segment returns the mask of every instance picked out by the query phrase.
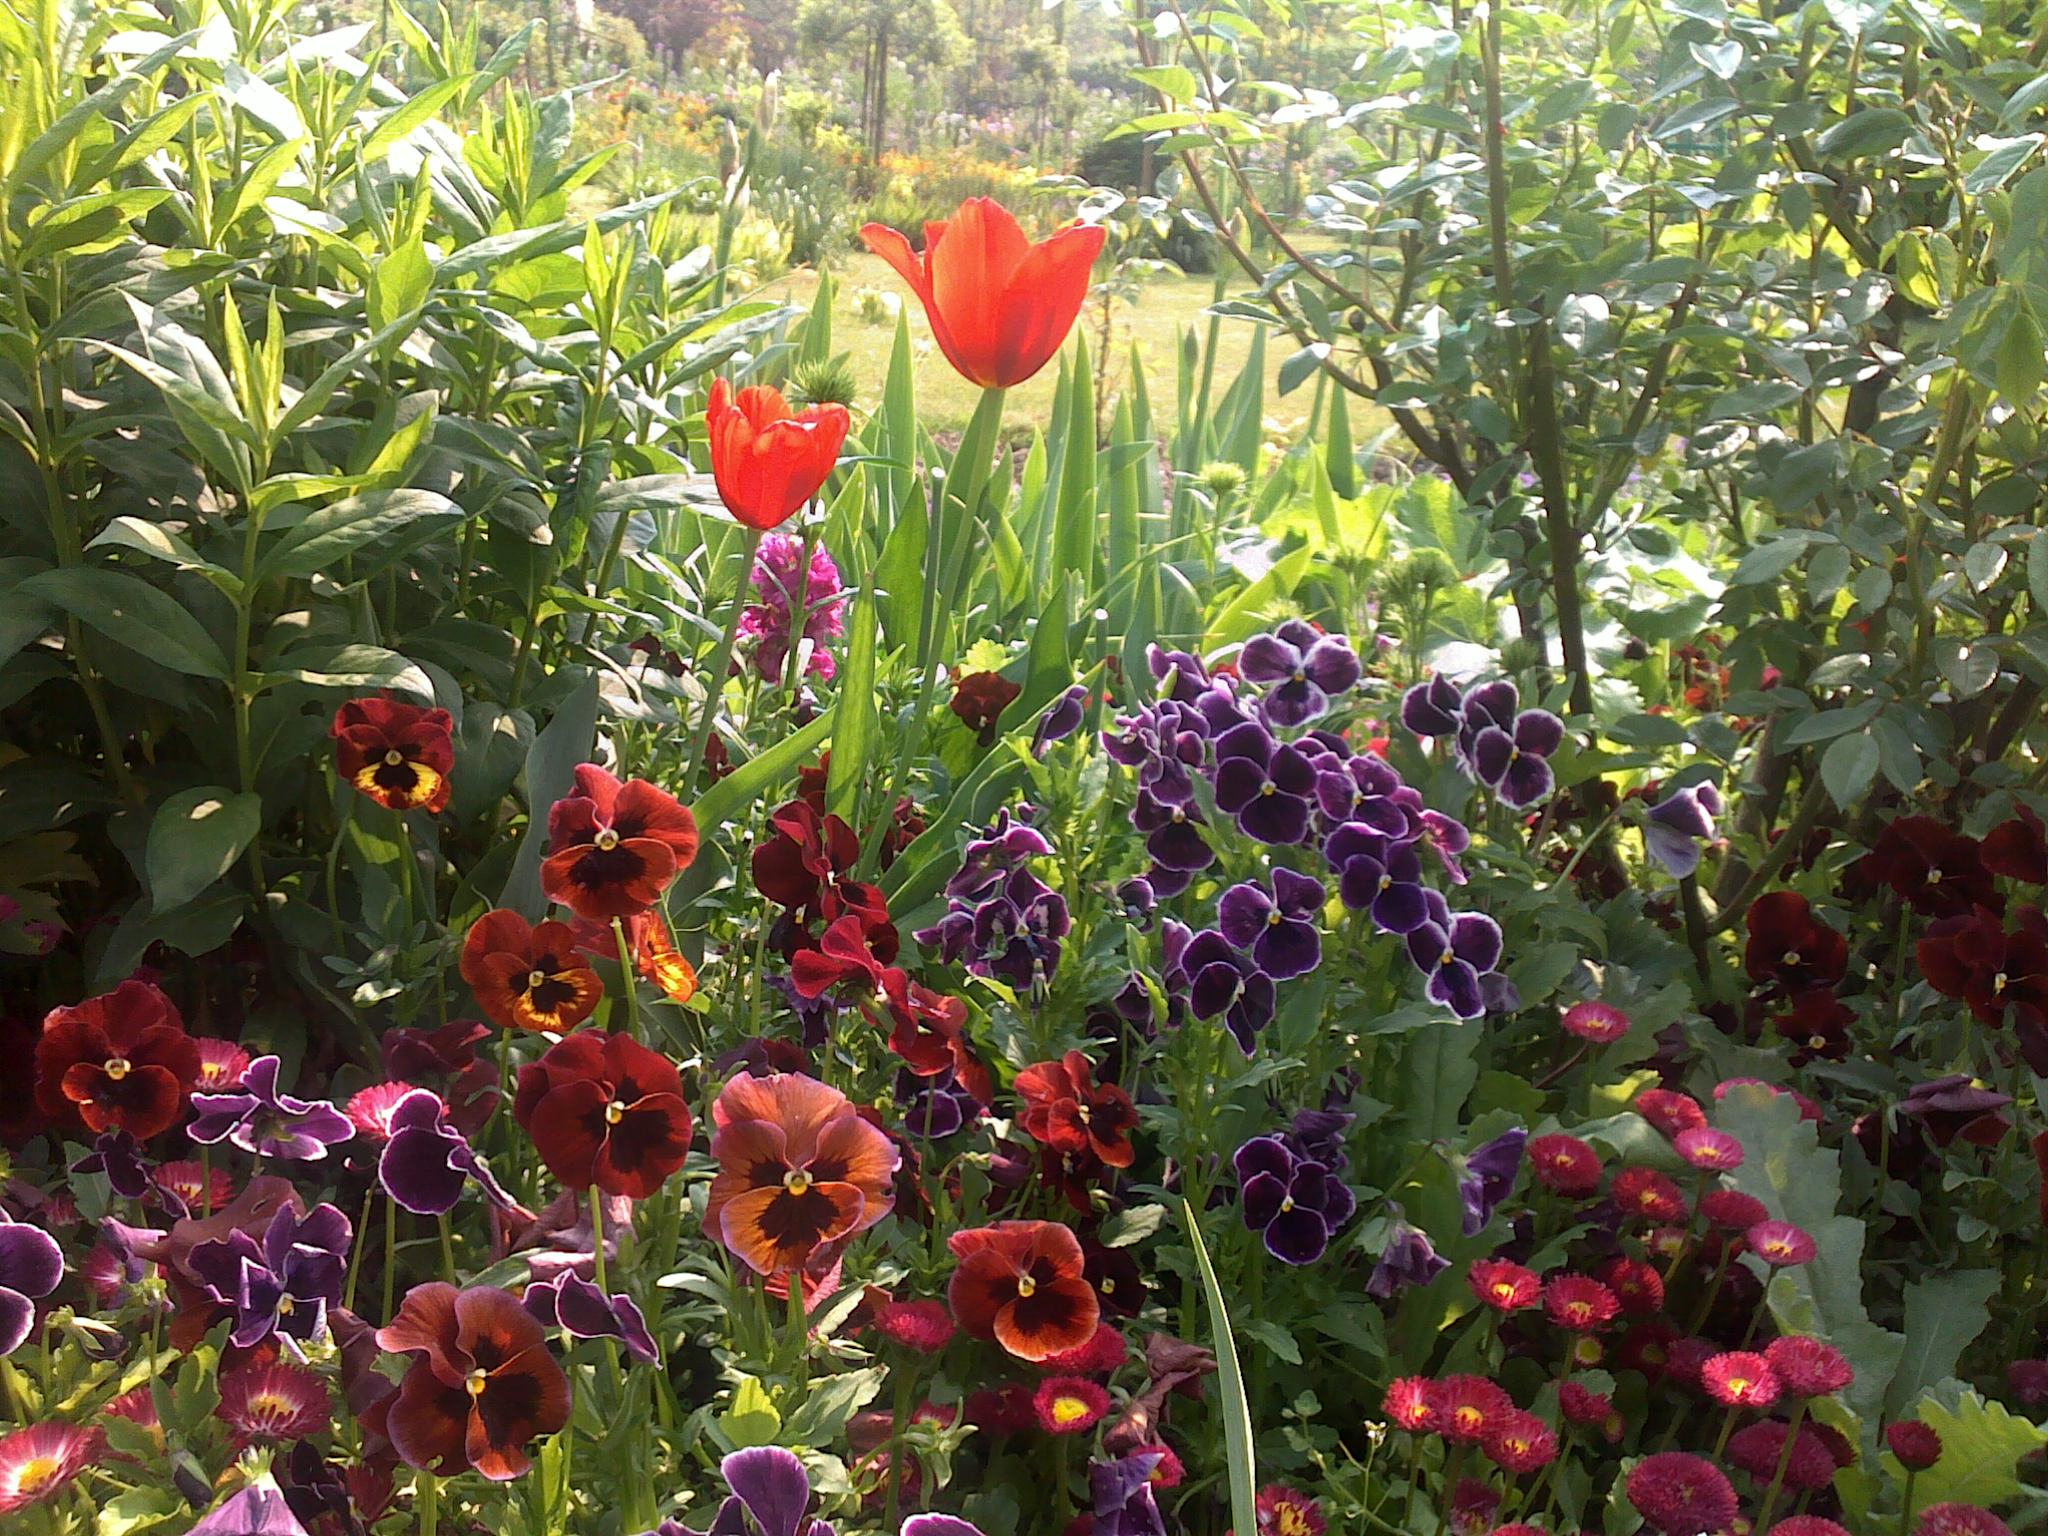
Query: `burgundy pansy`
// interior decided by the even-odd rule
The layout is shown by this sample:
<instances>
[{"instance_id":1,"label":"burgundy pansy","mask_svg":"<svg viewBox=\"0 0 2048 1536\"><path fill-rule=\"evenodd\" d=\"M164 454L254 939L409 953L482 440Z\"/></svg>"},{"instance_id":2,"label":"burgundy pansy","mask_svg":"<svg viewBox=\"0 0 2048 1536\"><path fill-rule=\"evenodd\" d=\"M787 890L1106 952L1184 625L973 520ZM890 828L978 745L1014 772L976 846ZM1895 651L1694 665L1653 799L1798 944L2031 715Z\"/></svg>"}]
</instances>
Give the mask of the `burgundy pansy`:
<instances>
[{"instance_id":1,"label":"burgundy pansy","mask_svg":"<svg viewBox=\"0 0 2048 1536\"><path fill-rule=\"evenodd\" d=\"M584 763L575 770L575 792L555 802L549 816L549 853L542 865L542 885L548 896L585 918L601 921L632 916L652 906L680 871L693 862L700 840L693 816L672 795L641 779L621 781L597 764Z\"/></svg>"},{"instance_id":2,"label":"burgundy pansy","mask_svg":"<svg viewBox=\"0 0 2048 1536\"><path fill-rule=\"evenodd\" d=\"M583 1032L566 1037L520 1071L513 1115L533 1140L551 1174L573 1190L595 1186L605 1193L643 1200L654 1193L686 1160L693 1126L678 1070L672 1062L622 1033Z\"/></svg>"},{"instance_id":3,"label":"burgundy pansy","mask_svg":"<svg viewBox=\"0 0 2048 1536\"><path fill-rule=\"evenodd\" d=\"M790 909L799 923L832 922L851 911L871 925L889 922L887 901L878 887L851 879L862 852L857 834L840 816L823 814L801 798L783 806L770 816L770 835L756 846L751 857L752 878L762 894Z\"/></svg>"},{"instance_id":4,"label":"burgundy pansy","mask_svg":"<svg viewBox=\"0 0 2048 1536\"><path fill-rule=\"evenodd\" d=\"M1753 982L1777 982L1789 991L1834 984L1843 978L1847 962L1847 945L1844 937L1817 917L1804 894L1783 889L1759 897L1746 914L1748 936L1744 956L1745 969Z\"/></svg>"},{"instance_id":5,"label":"burgundy pansy","mask_svg":"<svg viewBox=\"0 0 2048 1536\"><path fill-rule=\"evenodd\" d=\"M2013 817L1993 827L1984 837L1981 848L1982 865L1990 873L2031 884L2048 884L2048 825L2027 806L2016 806Z\"/></svg>"},{"instance_id":6,"label":"burgundy pansy","mask_svg":"<svg viewBox=\"0 0 2048 1536\"><path fill-rule=\"evenodd\" d=\"M83 1126L95 1133L118 1129L144 1140L170 1128L180 1118L201 1071L198 1044L186 1033L178 1010L160 989L146 982L129 979L109 993L48 1013L34 1054L39 1108L48 1119L66 1127Z\"/></svg>"}]
</instances>

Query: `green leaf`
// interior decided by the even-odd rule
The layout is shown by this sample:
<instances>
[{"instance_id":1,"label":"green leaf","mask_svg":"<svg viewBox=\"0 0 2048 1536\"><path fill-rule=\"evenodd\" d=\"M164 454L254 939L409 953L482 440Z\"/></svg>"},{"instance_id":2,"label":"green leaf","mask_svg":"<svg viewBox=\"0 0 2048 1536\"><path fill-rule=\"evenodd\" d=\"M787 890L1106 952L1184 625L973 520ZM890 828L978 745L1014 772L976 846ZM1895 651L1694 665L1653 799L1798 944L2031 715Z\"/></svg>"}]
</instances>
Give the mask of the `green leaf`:
<instances>
[{"instance_id":1,"label":"green leaf","mask_svg":"<svg viewBox=\"0 0 2048 1536\"><path fill-rule=\"evenodd\" d=\"M1955 1374L1962 1352L1990 1323L1989 1301L1998 1293L2001 1276L1996 1269L1953 1270L1907 1284L1904 1296L1904 1349L1885 1399L1887 1419L1903 1417L1913 1401Z\"/></svg>"},{"instance_id":2,"label":"green leaf","mask_svg":"<svg viewBox=\"0 0 2048 1536\"><path fill-rule=\"evenodd\" d=\"M1974 1390L1952 1382L1921 1397L1910 1412L1937 1432L1942 1448L1941 1459L1914 1479L1912 1514L1936 1503L1957 1502L1988 1508L2008 1503L2023 1491L2017 1472L2019 1461L2048 1445L2048 1430L2014 1415L2000 1403L1988 1402ZM1889 1452L1882 1458L1895 1479L1903 1484L1903 1469Z\"/></svg>"},{"instance_id":3,"label":"green leaf","mask_svg":"<svg viewBox=\"0 0 2048 1536\"><path fill-rule=\"evenodd\" d=\"M164 801L153 818L147 838L145 862L153 913L163 913L186 904L226 874L261 829L261 801L255 794L239 794L219 785L184 790Z\"/></svg>"},{"instance_id":4,"label":"green leaf","mask_svg":"<svg viewBox=\"0 0 2048 1536\"><path fill-rule=\"evenodd\" d=\"M1880 750L1875 738L1866 730L1837 738L1824 753L1821 763L1821 775L1824 785L1838 806L1846 810L1855 804L1868 789L1879 768Z\"/></svg>"},{"instance_id":5,"label":"green leaf","mask_svg":"<svg viewBox=\"0 0 2048 1536\"><path fill-rule=\"evenodd\" d=\"M782 1419L771 1397L758 1379L750 1375L742 1375L734 1389L730 1406L719 1415L719 1426L738 1449L774 1444L782 1428Z\"/></svg>"},{"instance_id":6,"label":"green leaf","mask_svg":"<svg viewBox=\"0 0 2048 1536\"><path fill-rule=\"evenodd\" d=\"M827 787L827 810L858 826L861 791L876 762L880 714L874 690L879 639L879 617L872 574L850 609L845 660L840 674Z\"/></svg>"},{"instance_id":7,"label":"green leaf","mask_svg":"<svg viewBox=\"0 0 2048 1536\"><path fill-rule=\"evenodd\" d=\"M801 1399L784 1420L780 1437L784 1443L811 1449L827 1448L841 1437L850 1418L879 1394L886 1376L883 1367L867 1367L812 1380L802 1394Z\"/></svg>"},{"instance_id":8,"label":"green leaf","mask_svg":"<svg viewBox=\"0 0 2048 1536\"><path fill-rule=\"evenodd\" d=\"M575 767L589 760L595 745L599 692L596 672L588 673L535 737L526 759L524 788L529 818L525 835L498 904L525 913L538 913L545 902L539 878L545 848L550 807L573 787Z\"/></svg>"},{"instance_id":9,"label":"green leaf","mask_svg":"<svg viewBox=\"0 0 2048 1536\"><path fill-rule=\"evenodd\" d=\"M1888 154L1903 144L1913 131L1912 118L1898 108L1864 108L1834 125L1819 136L1815 146L1827 158L1846 160Z\"/></svg>"},{"instance_id":10,"label":"green leaf","mask_svg":"<svg viewBox=\"0 0 2048 1536\"><path fill-rule=\"evenodd\" d=\"M1223 1422L1226 1461L1234 1530L1255 1531L1257 1479L1252 1426L1245 1388L1227 1305L1192 1205L1183 1199L1182 1212L1198 1264L1211 1325L1213 1350L1218 1364L1218 1410Z\"/></svg>"},{"instance_id":11,"label":"green leaf","mask_svg":"<svg viewBox=\"0 0 2048 1536\"><path fill-rule=\"evenodd\" d=\"M126 548L164 562L178 569L198 572L233 600L243 591L241 580L232 572L203 558L183 539L160 526L132 516L121 516L113 519L104 530L86 545L88 551L105 547Z\"/></svg>"},{"instance_id":12,"label":"green leaf","mask_svg":"<svg viewBox=\"0 0 2048 1536\"><path fill-rule=\"evenodd\" d=\"M102 567L73 567L42 572L14 588L16 595L40 599L60 608L108 639L152 661L183 674L226 681L230 668L218 645L198 620L172 597L134 575Z\"/></svg>"},{"instance_id":13,"label":"green leaf","mask_svg":"<svg viewBox=\"0 0 2048 1536\"><path fill-rule=\"evenodd\" d=\"M258 566L259 579L306 577L322 571L342 580L346 561L346 580L359 581L463 520L463 509L439 493L417 489L397 489L349 497L309 514L264 555Z\"/></svg>"},{"instance_id":14,"label":"green leaf","mask_svg":"<svg viewBox=\"0 0 2048 1536\"><path fill-rule=\"evenodd\" d=\"M1131 1246L1155 1234L1163 1224L1167 1214L1166 1207L1157 1203L1124 1208L1109 1217L1102 1226L1098 1240L1107 1248Z\"/></svg>"}]
</instances>

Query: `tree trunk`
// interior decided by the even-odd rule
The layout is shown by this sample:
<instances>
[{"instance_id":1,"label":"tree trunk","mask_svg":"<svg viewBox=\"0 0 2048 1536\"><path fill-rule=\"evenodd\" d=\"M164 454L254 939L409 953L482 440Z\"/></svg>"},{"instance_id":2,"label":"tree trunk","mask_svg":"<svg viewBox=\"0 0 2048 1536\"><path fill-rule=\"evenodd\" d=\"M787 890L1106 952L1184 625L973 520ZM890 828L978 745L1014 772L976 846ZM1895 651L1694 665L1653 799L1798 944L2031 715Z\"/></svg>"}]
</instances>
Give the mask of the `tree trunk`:
<instances>
[{"instance_id":1,"label":"tree trunk","mask_svg":"<svg viewBox=\"0 0 2048 1536\"><path fill-rule=\"evenodd\" d=\"M875 107L871 129L870 162L878 165L885 147L888 97L889 22L885 15L876 37L875 54Z\"/></svg>"}]
</instances>

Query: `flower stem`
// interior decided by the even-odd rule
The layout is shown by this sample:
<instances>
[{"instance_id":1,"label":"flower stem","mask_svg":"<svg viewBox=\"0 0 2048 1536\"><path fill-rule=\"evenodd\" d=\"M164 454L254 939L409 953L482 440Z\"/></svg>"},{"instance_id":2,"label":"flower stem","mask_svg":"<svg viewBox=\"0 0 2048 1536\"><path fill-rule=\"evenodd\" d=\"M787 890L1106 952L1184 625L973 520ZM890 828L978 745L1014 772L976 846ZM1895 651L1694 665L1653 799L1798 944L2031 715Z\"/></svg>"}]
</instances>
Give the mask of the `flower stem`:
<instances>
[{"instance_id":1,"label":"flower stem","mask_svg":"<svg viewBox=\"0 0 2048 1536\"><path fill-rule=\"evenodd\" d=\"M396 1251L396 1202L387 1200L385 1207L382 1300L382 1317L387 1324L394 1316L394 1290L397 1272Z\"/></svg>"},{"instance_id":2,"label":"flower stem","mask_svg":"<svg viewBox=\"0 0 2048 1536\"><path fill-rule=\"evenodd\" d=\"M438 1480L433 1473L423 1470L415 1472L414 1482L418 1511L420 1536L436 1536L438 1525Z\"/></svg>"},{"instance_id":3,"label":"flower stem","mask_svg":"<svg viewBox=\"0 0 2048 1536\"><path fill-rule=\"evenodd\" d=\"M1754 1527L1757 1532L1767 1532L1794 1450L1806 1411L1806 1400L1802 1398L1795 1405L1773 1477L1765 1496L1760 1514Z\"/></svg>"},{"instance_id":4,"label":"flower stem","mask_svg":"<svg viewBox=\"0 0 2048 1536\"><path fill-rule=\"evenodd\" d=\"M459 1285L452 1247L451 1233L447 1212L437 1214L437 1224L444 1277L451 1285Z\"/></svg>"},{"instance_id":5,"label":"flower stem","mask_svg":"<svg viewBox=\"0 0 2048 1536\"><path fill-rule=\"evenodd\" d=\"M358 1280L367 1246L366 1235L378 1186L374 1178L365 1197L361 1216L357 1224L346 1284L344 1306L349 1312L354 1312Z\"/></svg>"},{"instance_id":6,"label":"flower stem","mask_svg":"<svg viewBox=\"0 0 2048 1536\"><path fill-rule=\"evenodd\" d=\"M704 678L704 697L701 714L685 764L683 779L686 794L694 786L713 730L745 602L745 593L762 537L762 530L748 528L746 532L733 599L722 636Z\"/></svg>"},{"instance_id":7,"label":"flower stem","mask_svg":"<svg viewBox=\"0 0 2048 1536\"><path fill-rule=\"evenodd\" d=\"M621 981L626 1013L627 1032L637 1039L639 1034L639 1020L634 968L630 946L622 919L614 916L611 924L614 934L621 973Z\"/></svg>"}]
</instances>

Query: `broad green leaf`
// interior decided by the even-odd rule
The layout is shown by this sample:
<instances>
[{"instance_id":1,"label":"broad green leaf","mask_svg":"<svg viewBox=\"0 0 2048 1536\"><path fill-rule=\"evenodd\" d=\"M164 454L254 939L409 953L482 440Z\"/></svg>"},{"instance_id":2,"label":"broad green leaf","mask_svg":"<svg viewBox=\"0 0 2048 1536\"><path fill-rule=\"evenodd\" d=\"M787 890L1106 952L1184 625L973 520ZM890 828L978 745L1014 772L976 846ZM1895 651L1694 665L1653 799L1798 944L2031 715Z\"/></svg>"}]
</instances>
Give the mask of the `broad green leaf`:
<instances>
[{"instance_id":1,"label":"broad green leaf","mask_svg":"<svg viewBox=\"0 0 2048 1536\"><path fill-rule=\"evenodd\" d=\"M1829 745L1821 760L1821 774L1824 785L1839 807L1845 810L1851 808L1868 789L1878 770L1880 762L1880 749L1873 736L1865 730L1837 738Z\"/></svg>"},{"instance_id":2,"label":"broad green leaf","mask_svg":"<svg viewBox=\"0 0 2048 1536\"><path fill-rule=\"evenodd\" d=\"M1971 1269L1940 1273L1906 1284L1904 1300L1904 1345L1899 1364L1886 1396L1886 1417L1891 1420L1904 1416L1921 1395L1955 1374L1962 1352L1990 1323L1989 1303L1998 1293L2001 1276L1996 1269Z\"/></svg>"},{"instance_id":3,"label":"broad green leaf","mask_svg":"<svg viewBox=\"0 0 2048 1536\"><path fill-rule=\"evenodd\" d=\"M157 809L148 834L145 863L153 912L163 913L184 905L228 873L261 828L261 802L254 794L238 794L222 786L203 786L174 794Z\"/></svg>"},{"instance_id":4,"label":"broad green leaf","mask_svg":"<svg viewBox=\"0 0 2048 1536\"><path fill-rule=\"evenodd\" d=\"M2018 1463L2048 1445L2048 1430L2011 1413L2003 1404L1987 1401L1974 1390L1952 1381L1920 1398L1908 1411L1937 1431L1942 1447L1941 1460L1914 1479L1913 1513L1937 1503L1954 1502L1989 1508L2002 1506L2021 1494ZM1901 1485L1904 1471L1888 1451L1882 1459Z\"/></svg>"},{"instance_id":5,"label":"broad green leaf","mask_svg":"<svg viewBox=\"0 0 2048 1536\"><path fill-rule=\"evenodd\" d=\"M195 617L171 596L134 575L103 567L75 567L45 571L15 588L18 595L41 599L67 612L109 640L176 672L222 681L229 677L229 664L216 642Z\"/></svg>"},{"instance_id":6,"label":"broad green leaf","mask_svg":"<svg viewBox=\"0 0 2048 1536\"><path fill-rule=\"evenodd\" d=\"M398 489L349 497L309 514L263 556L258 567L259 579L309 576L323 571L337 579L360 580L463 520L463 510L443 494L417 489Z\"/></svg>"},{"instance_id":7,"label":"broad green leaf","mask_svg":"<svg viewBox=\"0 0 2048 1536\"><path fill-rule=\"evenodd\" d=\"M595 748L599 693L597 674L589 672L535 737L526 757L524 791L530 819L512 870L497 904L522 912L539 913L544 904L539 871L545 851L550 806L572 789L576 766L589 760Z\"/></svg>"}]
</instances>

